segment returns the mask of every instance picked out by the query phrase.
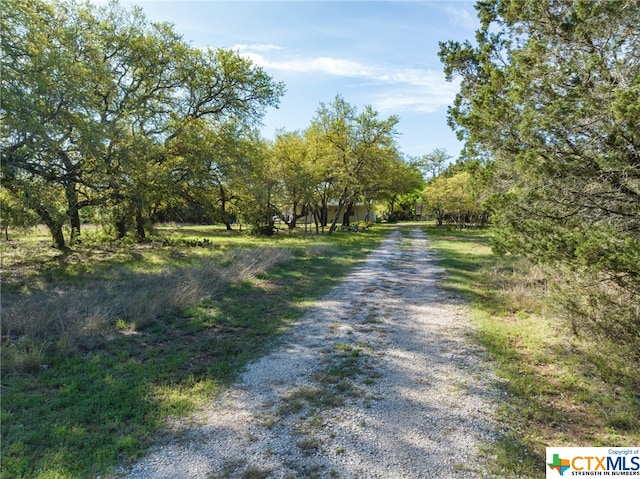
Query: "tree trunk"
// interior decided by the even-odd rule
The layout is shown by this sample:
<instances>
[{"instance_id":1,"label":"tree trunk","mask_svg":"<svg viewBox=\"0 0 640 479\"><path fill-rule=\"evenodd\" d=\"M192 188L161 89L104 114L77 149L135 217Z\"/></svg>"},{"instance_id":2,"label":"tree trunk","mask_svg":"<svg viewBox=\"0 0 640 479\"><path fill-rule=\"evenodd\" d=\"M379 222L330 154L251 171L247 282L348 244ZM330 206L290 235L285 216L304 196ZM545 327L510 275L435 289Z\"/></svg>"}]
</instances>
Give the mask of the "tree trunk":
<instances>
[{"instance_id":1,"label":"tree trunk","mask_svg":"<svg viewBox=\"0 0 640 479\"><path fill-rule=\"evenodd\" d=\"M394 217L395 203L397 197L395 194L390 201L388 205L388 212L389 218L393 218Z\"/></svg>"},{"instance_id":2,"label":"tree trunk","mask_svg":"<svg viewBox=\"0 0 640 479\"><path fill-rule=\"evenodd\" d=\"M348 209L348 207L343 214L342 221L342 226L347 227L351 226L350 225L350 217Z\"/></svg>"},{"instance_id":3,"label":"tree trunk","mask_svg":"<svg viewBox=\"0 0 640 479\"><path fill-rule=\"evenodd\" d=\"M79 213L79 208L77 192L74 183L69 183L65 188L65 194L68 206L67 214L70 219L71 234L70 239L70 244L74 244L80 241L81 223Z\"/></svg>"},{"instance_id":4,"label":"tree trunk","mask_svg":"<svg viewBox=\"0 0 640 479\"><path fill-rule=\"evenodd\" d=\"M226 193L223 185L219 182L220 202L221 216L223 223L225 226L227 231L232 231L231 223L226 211L226 206L227 202Z\"/></svg>"},{"instance_id":5,"label":"tree trunk","mask_svg":"<svg viewBox=\"0 0 640 479\"><path fill-rule=\"evenodd\" d=\"M293 212L288 223L287 224L289 230L292 230L296 228L298 219L304 216L306 216L306 207L303 208L300 214L295 213L297 212L298 207L297 203L293 203Z\"/></svg>"},{"instance_id":6,"label":"tree trunk","mask_svg":"<svg viewBox=\"0 0 640 479\"><path fill-rule=\"evenodd\" d=\"M332 222L331 226L328 232L330 234L331 234L335 231L337 227L337 223L340 216L344 207L344 203L341 199L339 202L335 217L334 218Z\"/></svg>"},{"instance_id":7,"label":"tree trunk","mask_svg":"<svg viewBox=\"0 0 640 479\"><path fill-rule=\"evenodd\" d=\"M63 251L67 249L65 242L64 235L62 229L64 223L56 221L54 219L46 209L42 208L37 208L36 211L40 216L42 220L48 228L52 236L55 248Z\"/></svg>"},{"instance_id":8,"label":"tree trunk","mask_svg":"<svg viewBox=\"0 0 640 479\"><path fill-rule=\"evenodd\" d=\"M136 213L136 217L135 218L136 222L136 226L137 240L140 242L144 242L146 239L145 225L143 224L145 223L144 218L142 215L141 211L138 210Z\"/></svg>"},{"instance_id":9,"label":"tree trunk","mask_svg":"<svg viewBox=\"0 0 640 479\"><path fill-rule=\"evenodd\" d=\"M115 221L116 235L117 239L124 239L127 233L127 220L128 219L120 217L122 218L117 218Z\"/></svg>"},{"instance_id":10,"label":"tree trunk","mask_svg":"<svg viewBox=\"0 0 640 479\"><path fill-rule=\"evenodd\" d=\"M261 228L262 235L263 234L267 236L271 236L274 234L275 230L275 224L272 213L271 211L265 218L267 227Z\"/></svg>"},{"instance_id":11,"label":"tree trunk","mask_svg":"<svg viewBox=\"0 0 640 479\"><path fill-rule=\"evenodd\" d=\"M70 241L71 244L75 244L80 242L80 226L81 224L79 215L79 211L76 209L70 217L71 234Z\"/></svg>"},{"instance_id":12,"label":"tree trunk","mask_svg":"<svg viewBox=\"0 0 640 479\"><path fill-rule=\"evenodd\" d=\"M81 171L79 165L74 163L68 153L63 150L59 150L58 155L59 159L64 165L67 172L66 178L63 182L65 190L65 194L68 206L67 215L69 216L71 229L70 240L70 244L74 244L79 241L81 224L79 214L79 209L78 195L76 187Z\"/></svg>"},{"instance_id":13,"label":"tree trunk","mask_svg":"<svg viewBox=\"0 0 640 479\"><path fill-rule=\"evenodd\" d=\"M299 219L304 217L306 222L307 213L305 208L303 211L301 214L293 214L288 224L289 231L290 230L294 230L297 226L297 222Z\"/></svg>"},{"instance_id":14,"label":"tree trunk","mask_svg":"<svg viewBox=\"0 0 640 479\"><path fill-rule=\"evenodd\" d=\"M347 227L351 226L350 219L351 215L355 213L354 212L353 202L351 202L345 207L345 211L343 215L342 225Z\"/></svg>"},{"instance_id":15,"label":"tree trunk","mask_svg":"<svg viewBox=\"0 0 640 479\"><path fill-rule=\"evenodd\" d=\"M60 250L66 250L67 248L64 237L62 229L63 224L59 223L53 223L55 224L48 225L56 248Z\"/></svg>"},{"instance_id":16,"label":"tree trunk","mask_svg":"<svg viewBox=\"0 0 640 479\"><path fill-rule=\"evenodd\" d=\"M337 227L337 223L348 200L347 188L345 187L339 200L337 209L336 214L332 222L331 226L329 230L329 234L333 233Z\"/></svg>"},{"instance_id":17,"label":"tree trunk","mask_svg":"<svg viewBox=\"0 0 640 479\"><path fill-rule=\"evenodd\" d=\"M323 202L320 209L320 224L323 228L327 226L328 220L328 206L326 202Z\"/></svg>"}]
</instances>

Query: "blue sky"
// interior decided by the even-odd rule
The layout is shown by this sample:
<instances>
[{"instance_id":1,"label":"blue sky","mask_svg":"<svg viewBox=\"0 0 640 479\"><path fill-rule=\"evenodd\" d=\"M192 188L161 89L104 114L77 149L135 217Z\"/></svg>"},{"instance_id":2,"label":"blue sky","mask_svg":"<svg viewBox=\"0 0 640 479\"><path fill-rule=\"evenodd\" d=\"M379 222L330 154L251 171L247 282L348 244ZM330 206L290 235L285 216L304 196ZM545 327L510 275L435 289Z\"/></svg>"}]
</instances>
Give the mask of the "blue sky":
<instances>
[{"instance_id":1,"label":"blue sky","mask_svg":"<svg viewBox=\"0 0 640 479\"><path fill-rule=\"evenodd\" d=\"M195 47L232 48L262 67L276 80L285 82L287 90L277 110L269 109L264 119L263 136L272 138L277 127L292 130L307 128L322 101L329 104L338 93L359 109L370 104L384 116L398 115L398 144L405 154L418 157L440 147L456 158L462 146L446 123L446 111L458 90L458 82L446 82L437 53L439 41L473 39L477 23L473 2L463 1L278 1L162 1L136 0L125 4L136 4L142 7L150 21L168 21Z\"/></svg>"}]
</instances>

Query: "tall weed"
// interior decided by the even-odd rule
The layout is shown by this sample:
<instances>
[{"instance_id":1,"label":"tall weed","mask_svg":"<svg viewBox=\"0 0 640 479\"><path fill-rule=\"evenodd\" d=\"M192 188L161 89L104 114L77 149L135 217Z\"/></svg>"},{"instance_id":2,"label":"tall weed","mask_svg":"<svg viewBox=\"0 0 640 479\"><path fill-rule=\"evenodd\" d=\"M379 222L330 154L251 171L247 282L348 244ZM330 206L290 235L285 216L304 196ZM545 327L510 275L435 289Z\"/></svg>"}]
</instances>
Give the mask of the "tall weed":
<instances>
[{"instance_id":1,"label":"tall weed","mask_svg":"<svg viewBox=\"0 0 640 479\"><path fill-rule=\"evenodd\" d=\"M122 267L115 267L100 279L90 276L47 283L37 289L5 292L2 296L2 307L3 369L34 370L42 352L67 353L80 349L92 349L117 329L117 324L128 324L133 331L148 327L161 318L175 314L214 294L226 283L244 281L264 273L277 264L291 260L291 250L280 248L232 249L226 254L222 265L213 258L205 258L190 266L168 266L157 271L141 272Z\"/></svg>"},{"instance_id":2,"label":"tall weed","mask_svg":"<svg viewBox=\"0 0 640 479\"><path fill-rule=\"evenodd\" d=\"M501 302L500 306L503 310L511 312L523 311L529 313L538 313L545 307L542 299L548 294L549 281L547 272L540 266L536 265L525 259L517 259L507 266L503 264L493 267L488 274L493 283L498 289L497 299Z\"/></svg>"}]
</instances>

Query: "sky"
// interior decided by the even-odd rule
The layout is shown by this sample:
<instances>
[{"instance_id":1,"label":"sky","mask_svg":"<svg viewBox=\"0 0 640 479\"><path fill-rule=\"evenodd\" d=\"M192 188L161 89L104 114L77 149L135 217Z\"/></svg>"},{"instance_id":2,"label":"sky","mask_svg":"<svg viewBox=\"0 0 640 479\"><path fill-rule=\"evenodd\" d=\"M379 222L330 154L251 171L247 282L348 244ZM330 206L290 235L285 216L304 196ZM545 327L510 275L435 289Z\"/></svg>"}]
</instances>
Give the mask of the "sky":
<instances>
[{"instance_id":1,"label":"sky","mask_svg":"<svg viewBox=\"0 0 640 479\"><path fill-rule=\"evenodd\" d=\"M403 154L418 157L437 149L445 149L454 161L463 147L447 124L447 107L452 103L459 86L458 81L446 82L438 53L440 41L473 39L478 24L472 2L447 0L431 1L227 1L202 0L197 1L135 0L121 3L141 6L150 21L170 21L186 42L197 48L230 48L262 67L274 80L285 82L286 90L278 109L269 108L263 120L262 136L272 140L278 129L293 131L307 128L322 102L328 105L338 94L360 111L369 104L385 118L394 115L399 117L397 142Z\"/></svg>"}]
</instances>

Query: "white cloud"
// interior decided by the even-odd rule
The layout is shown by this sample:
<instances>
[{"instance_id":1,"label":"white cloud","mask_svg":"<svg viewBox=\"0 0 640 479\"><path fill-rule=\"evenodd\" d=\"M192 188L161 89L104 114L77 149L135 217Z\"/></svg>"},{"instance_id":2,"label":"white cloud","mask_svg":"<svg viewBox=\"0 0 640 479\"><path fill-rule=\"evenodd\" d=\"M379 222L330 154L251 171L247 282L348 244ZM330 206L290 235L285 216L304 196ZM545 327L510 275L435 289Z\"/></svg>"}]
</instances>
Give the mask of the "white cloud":
<instances>
[{"instance_id":1,"label":"white cloud","mask_svg":"<svg viewBox=\"0 0 640 479\"><path fill-rule=\"evenodd\" d=\"M262 54L251 52L242 52L243 55L259 66L273 70L298 73L322 73L335 76L354 77L368 77L372 75L370 68L363 64L348 60L336 58L328 57L304 58L280 60L268 60Z\"/></svg>"},{"instance_id":2,"label":"white cloud","mask_svg":"<svg viewBox=\"0 0 640 479\"><path fill-rule=\"evenodd\" d=\"M434 112L452 103L459 88L459 82L447 82L443 73L435 70L407 69L387 72L377 78L389 85L384 92L375 95L372 102L377 109L383 112L389 112L414 111L426 113Z\"/></svg>"},{"instance_id":3,"label":"white cloud","mask_svg":"<svg viewBox=\"0 0 640 479\"><path fill-rule=\"evenodd\" d=\"M431 113L439 110L451 104L458 89L457 85L446 83L443 78L442 81L436 81L429 85L419 88L408 88L396 87L373 96L372 101L373 106L379 111L389 113L399 113L405 111L411 111L423 113Z\"/></svg>"},{"instance_id":4,"label":"white cloud","mask_svg":"<svg viewBox=\"0 0 640 479\"><path fill-rule=\"evenodd\" d=\"M355 61L331 57L302 58L281 60L268 60L263 54L252 52L242 52L242 54L256 64L264 68L281 71L299 73L322 73L330 75L357 78L364 78L385 83L404 83L419 86L428 86L444 78L443 74L439 71L420 69L404 69L396 70L374 65L369 65Z\"/></svg>"},{"instance_id":5,"label":"white cloud","mask_svg":"<svg viewBox=\"0 0 640 479\"><path fill-rule=\"evenodd\" d=\"M433 112L451 104L459 88L459 83L446 81L442 71L414 68L397 69L363 63L345 59L330 57L300 58L273 60L267 59L263 53L247 50L240 53L258 65L269 70L305 74L323 74L342 77L357 78L371 82L372 91L370 103L380 111L396 113L403 111Z\"/></svg>"},{"instance_id":6,"label":"white cloud","mask_svg":"<svg viewBox=\"0 0 640 479\"><path fill-rule=\"evenodd\" d=\"M471 29L475 29L479 27L479 22L477 18L468 10L464 8L460 7L448 6L445 10L449 16L451 21L454 25L458 25L467 28Z\"/></svg>"},{"instance_id":7,"label":"white cloud","mask_svg":"<svg viewBox=\"0 0 640 479\"><path fill-rule=\"evenodd\" d=\"M432 70L418 69L402 69L400 70L393 70L380 74L377 78L378 80L393 83L404 83L416 86L429 86L440 82L445 76L440 72Z\"/></svg>"},{"instance_id":8,"label":"white cloud","mask_svg":"<svg viewBox=\"0 0 640 479\"><path fill-rule=\"evenodd\" d=\"M231 49L240 51L240 52L248 50L255 51L265 51L280 50L283 48L277 45L269 44L253 44L247 45L243 44L239 44L232 47Z\"/></svg>"}]
</instances>

